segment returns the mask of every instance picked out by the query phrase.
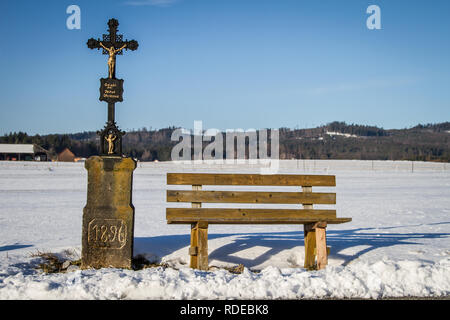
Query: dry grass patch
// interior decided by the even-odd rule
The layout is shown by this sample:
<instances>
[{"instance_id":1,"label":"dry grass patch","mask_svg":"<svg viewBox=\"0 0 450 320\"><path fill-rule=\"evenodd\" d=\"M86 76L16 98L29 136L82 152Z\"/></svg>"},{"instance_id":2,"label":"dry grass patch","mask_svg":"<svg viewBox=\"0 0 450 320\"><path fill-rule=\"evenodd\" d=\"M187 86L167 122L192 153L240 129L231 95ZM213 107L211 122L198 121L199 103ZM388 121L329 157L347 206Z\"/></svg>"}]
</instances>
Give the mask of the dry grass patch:
<instances>
[{"instance_id":1,"label":"dry grass patch","mask_svg":"<svg viewBox=\"0 0 450 320\"><path fill-rule=\"evenodd\" d=\"M34 258L39 258L43 260L43 262L38 264L36 268L41 270L46 273L53 273L66 272L71 265L80 267L81 263L81 259L71 260L65 259L58 255L53 253L47 252L42 252L38 250L30 256ZM69 251L70 250L66 250L62 253L66 256L73 256L73 252Z\"/></svg>"},{"instance_id":2,"label":"dry grass patch","mask_svg":"<svg viewBox=\"0 0 450 320\"><path fill-rule=\"evenodd\" d=\"M165 263L158 263L149 261L144 255L140 254L132 258L132 269L136 271L138 270L142 270L147 268L160 267L164 268L164 269L169 267L169 265Z\"/></svg>"}]
</instances>

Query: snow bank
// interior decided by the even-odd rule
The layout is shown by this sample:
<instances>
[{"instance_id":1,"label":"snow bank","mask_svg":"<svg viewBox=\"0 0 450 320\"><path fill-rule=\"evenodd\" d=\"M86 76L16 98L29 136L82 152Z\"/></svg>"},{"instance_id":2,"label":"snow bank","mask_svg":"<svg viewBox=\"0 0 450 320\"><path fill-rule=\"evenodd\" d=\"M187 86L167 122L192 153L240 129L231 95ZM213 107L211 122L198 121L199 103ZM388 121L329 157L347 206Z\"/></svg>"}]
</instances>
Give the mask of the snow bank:
<instances>
[{"instance_id":1,"label":"snow bank","mask_svg":"<svg viewBox=\"0 0 450 320\"><path fill-rule=\"evenodd\" d=\"M185 225L166 225L165 214L165 172L260 172L257 166L178 165L171 163L140 163L134 174L133 203L136 209L135 226L135 254L143 254L155 261L169 264L170 268L151 268L138 271L115 269L87 270L56 274L43 274L35 269L37 261L29 255L37 250L62 254L68 249L79 254L81 241L81 218L86 199L86 171L82 164L0 162L0 299L284 299L315 298L378 298L411 296L428 297L449 296L450 290L450 166L438 163L363 161L288 160L280 162L280 173L336 174L337 215L341 217L353 217L352 223L328 226L327 241L331 248L328 267L322 271L308 272L302 268L304 255L302 226L282 225L212 225L209 230L209 242L210 266L217 266L213 271L204 272L187 269L190 229ZM241 275L232 274L221 267L243 264L246 268Z\"/></svg>"},{"instance_id":2,"label":"snow bank","mask_svg":"<svg viewBox=\"0 0 450 320\"><path fill-rule=\"evenodd\" d=\"M347 267L333 266L321 271L309 272L301 268L287 268L267 267L257 274L245 268L243 273L237 275L224 270L209 272L200 271L184 268L177 270L170 268L164 269L160 267L134 271L118 269L86 270L51 275L37 274L25 275L21 272L6 276L3 272L0 278L0 299L284 299L347 298L370 298L403 297L407 296L436 297L450 295L450 259L446 258L432 265L415 261L392 261L388 259L371 264L364 262L358 262Z\"/></svg>"}]
</instances>

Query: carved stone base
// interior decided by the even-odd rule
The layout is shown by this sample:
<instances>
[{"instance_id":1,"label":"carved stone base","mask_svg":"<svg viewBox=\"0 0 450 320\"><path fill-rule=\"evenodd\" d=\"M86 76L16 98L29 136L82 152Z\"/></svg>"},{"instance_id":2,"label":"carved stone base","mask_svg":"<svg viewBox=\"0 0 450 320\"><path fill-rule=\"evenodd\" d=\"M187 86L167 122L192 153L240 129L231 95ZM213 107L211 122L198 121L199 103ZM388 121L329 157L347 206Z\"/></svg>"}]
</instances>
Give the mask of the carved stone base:
<instances>
[{"instance_id":1,"label":"carved stone base","mask_svg":"<svg viewBox=\"0 0 450 320\"><path fill-rule=\"evenodd\" d=\"M112 267L119 268L131 268L132 264L134 231L134 208L131 202L132 198L132 178L133 172L136 167L136 162L130 158L92 156L86 161L85 167L88 171L87 203L83 211L82 240L82 260L81 269L92 268Z\"/></svg>"}]
</instances>

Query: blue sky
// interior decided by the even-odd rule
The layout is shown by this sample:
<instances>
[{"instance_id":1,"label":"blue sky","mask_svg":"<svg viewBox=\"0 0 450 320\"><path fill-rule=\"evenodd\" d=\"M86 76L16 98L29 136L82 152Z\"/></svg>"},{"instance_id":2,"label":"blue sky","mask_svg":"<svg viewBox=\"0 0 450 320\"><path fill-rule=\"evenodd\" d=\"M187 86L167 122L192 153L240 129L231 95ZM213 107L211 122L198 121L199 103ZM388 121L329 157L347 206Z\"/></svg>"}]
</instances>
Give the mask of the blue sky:
<instances>
[{"instance_id":1,"label":"blue sky","mask_svg":"<svg viewBox=\"0 0 450 320\"><path fill-rule=\"evenodd\" d=\"M116 119L121 129L128 130L145 127L161 128L173 125L192 129L194 120L203 120L203 128L234 129L296 127L300 128L318 126L335 120L391 128L402 128L424 123L450 121L450 1L360 0L133 0L110 1L52 0L46 1L2 0L0 4L0 30L2 42L0 53L0 134L23 130L29 134L68 133L102 129L107 117L107 104L99 101L99 78L107 75L107 56L86 47L87 39L106 33L108 20L112 17L119 19L119 31L125 38L139 41L139 50L117 57L117 77L124 79L124 102L116 104ZM72 3L81 8L81 30L70 30L66 28L67 8ZM368 30L366 8L373 3L381 8L381 30Z\"/></svg>"}]
</instances>

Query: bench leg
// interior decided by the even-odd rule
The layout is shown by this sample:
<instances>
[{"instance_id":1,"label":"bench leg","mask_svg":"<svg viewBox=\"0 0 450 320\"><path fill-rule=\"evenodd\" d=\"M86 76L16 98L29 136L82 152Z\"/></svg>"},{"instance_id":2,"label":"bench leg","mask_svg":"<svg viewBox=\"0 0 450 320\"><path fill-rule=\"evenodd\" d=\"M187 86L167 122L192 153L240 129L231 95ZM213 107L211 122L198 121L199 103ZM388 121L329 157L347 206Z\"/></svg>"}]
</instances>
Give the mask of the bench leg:
<instances>
[{"instance_id":1,"label":"bench leg","mask_svg":"<svg viewBox=\"0 0 450 320\"><path fill-rule=\"evenodd\" d=\"M311 270L320 270L325 268L328 262L328 255L326 243L326 232L327 222L318 222L314 223L304 224L305 257L304 268ZM316 254L317 256L317 264L316 261Z\"/></svg>"},{"instance_id":2,"label":"bench leg","mask_svg":"<svg viewBox=\"0 0 450 320\"><path fill-rule=\"evenodd\" d=\"M326 235L326 228L318 228L320 227L316 228L316 236L317 258L317 270L320 270L325 268L328 262L327 256Z\"/></svg>"},{"instance_id":3,"label":"bench leg","mask_svg":"<svg viewBox=\"0 0 450 320\"><path fill-rule=\"evenodd\" d=\"M208 270L208 246L207 242L208 238L208 223L201 221L191 225L191 245L189 250L190 258L190 267L196 269L204 270Z\"/></svg>"},{"instance_id":4,"label":"bench leg","mask_svg":"<svg viewBox=\"0 0 450 320\"><path fill-rule=\"evenodd\" d=\"M305 257L304 266L307 270L311 270L315 269L315 256L316 240L316 236L315 229L311 228L314 224L305 224L304 227L304 233L305 253Z\"/></svg>"}]
</instances>

